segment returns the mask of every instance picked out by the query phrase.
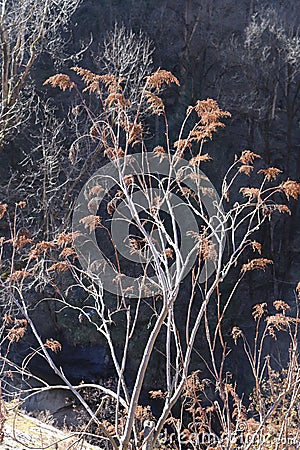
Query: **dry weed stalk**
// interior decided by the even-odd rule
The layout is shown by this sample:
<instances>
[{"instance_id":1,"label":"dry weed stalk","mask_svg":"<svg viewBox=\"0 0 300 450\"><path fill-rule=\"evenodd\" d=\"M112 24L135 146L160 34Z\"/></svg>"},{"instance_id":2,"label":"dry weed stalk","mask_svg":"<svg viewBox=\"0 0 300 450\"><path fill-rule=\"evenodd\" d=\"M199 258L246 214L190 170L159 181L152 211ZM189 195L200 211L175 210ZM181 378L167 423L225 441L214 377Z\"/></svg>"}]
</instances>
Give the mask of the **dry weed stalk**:
<instances>
[{"instance_id":1,"label":"dry weed stalk","mask_svg":"<svg viewBox=\"0 0 300 450\"><path fill-rule=\"evenodd\" d=\"M90 417L89 425L96 425L100 444L115 450L140 449L151 441L155 446L167 424L175 426L178 440L184 421L172 415L175 406L180 405L185 414L191 414L192 422L183 428L192 443L192 433L205 431L214 432L213 422L217 416L220 436L232 444L230 433L236 436L241 423L247 421L246 411L234 385L226 375L224 366L229 350L223 334L223 322L237 288L251 270L267 270L272 261L263 257L253 259L241 265L240 275L225 303L220 301L220 291L222 283L232 269L238 265L241 257L248 250L263 252L261 244L254 240L254 234L280 205L282 212L287 212L285 205L274 204L274 196L284 193L287 199L299 197L299 184L290 180L276 185L277 169L271 168L262 172L264 176L259 187L242 187L239 201L231 205L230 192L239 176L255 174L255 160L260 156L246 149L225 174L221 198L216 198L204 183L205 177L199 169L212 158L202 152L205 141L224 125L222 119L231 116L212 99L203 100L188 108L175 145L169 139L167 115L160 96L164 85L179 84L177 78L169 72L160 69L145 79L134 117L131 113L131 102L124 95L123 84L126 80L110 74L98 75L76 66L75 71L85 86L81 91L75 82L63 75L45 81L64 90L71 87L79 96L96 95L102 107L101 116L95 116L84 101L82 105L93 127L86 139L91 139L116 170L115 187L107 193L106 213L97 216L97 198L105 190L99 181L85 192L89 212L81 221L83 228L81 235L65 232L53 239L32 244L29 237L24 245L12 245L10 273L2 277L0 283L13 308L26 320L39 344L39 352L71 391ZM72 385L62 370L56 366L49 351L60 351L60 343L53 339L43 342L30 316L29 297L30 289L39 285L54 287L55 302L62 307L71 309L80 317L79 324L88 323L106 340L117 377L116 390L108 389L99 384L90 387L110 397L114 403L114 418L101 422L98 408L93 409L82 395L80 387ZM259 417L253 437L262 430L274 409L263 413L263 381L267 365L262 360L262 348L266 336L280 330L288 331L294 345L292 354L295 368L295 335L291 335L291 326L297 327L298 320L293 320L286 315L288 308L277 301L275 307L283 311L267 318L262 336L260 328L265 312L265 305L255 306L256 334L253 350L238 326L231 331L235 344L242 340L255 382L255 393L259 407ZM111 281L119 287L114 303L107 304L100 277L92 270L83 270L74 258L74 243L77 238L85 240L97 232L105 233L105 243L112 248L114 277ZM131 299L134 286L123 284L122 262L106 219L116 213L120 204L125 204L130 216L123 215L135 230L125 243L142 267L142 281L155 272L155 294L141 282L138 298ZM145 172L135 173L134 167L126 167L127 157L138 148L147 162L144 119L140 113L145 104L151 107L152 113L163 115L166 126L163 142L153 150L154 157L161 163L167 161L170 171L163 177ZM152 397L161 399L162 407L147 437L142 432L142 420L152 421L152 412L139 404L143 386L157 342L164 335L165 378L158 390L152 392ZM193 243L186 256L182 257L174 207L169 198L176 192L202 226L201 233L187 232ZM218 392L218 400L204 406L203 400L211 383L200 379L199 373L191 373L191 359L202 324L210 358L205 362ZM135 380L131 390L126 381L126 365L132 353L134 338L138 334L142 312L147 305L151 311L151 318L138 362ZM191 269L191 289L187 302L184 334L178 327L175 310L185 272L194 252L196 256ZM68 300L68 292L75 284L88 303L74 304ZM217 323L209 323L207 308L213 298L217 298ZM17 209L11 221L11 240L2 244L8 246L16 240L18 233ZM214 203L214 218L209 217L202 199L212 195ZM121 351L114 332L114 327L123 329ZM203 276L203 266L207 268L211 263L215 271L211 277ZM190 154L190 162L182 171L181 159ZM16 267L22 254L24 263L22 275ZM296 396L295 384L292 378L287 388ZM163 203L169 216L169 224L162 218ZM135 193L143 193L143 204L135 200ZM2 204L1 214L4 218L8 213L7 206ZM228 255L223 257L226 236L228 240ZM140 209L152 212L145 217L139 215ZM153 195L153 185L161 190L159 195ZM59 288L64 278L68 284L66 289ZM5 339L12 341L13 326ZM106 270L105 261L100 262L103 276ZM194 182L194 191L187 187L189 181ZM276 399L274 405L278 406L281 400ZM221 359L216 352L221 348Z\"/></svg>"}]
</instances>

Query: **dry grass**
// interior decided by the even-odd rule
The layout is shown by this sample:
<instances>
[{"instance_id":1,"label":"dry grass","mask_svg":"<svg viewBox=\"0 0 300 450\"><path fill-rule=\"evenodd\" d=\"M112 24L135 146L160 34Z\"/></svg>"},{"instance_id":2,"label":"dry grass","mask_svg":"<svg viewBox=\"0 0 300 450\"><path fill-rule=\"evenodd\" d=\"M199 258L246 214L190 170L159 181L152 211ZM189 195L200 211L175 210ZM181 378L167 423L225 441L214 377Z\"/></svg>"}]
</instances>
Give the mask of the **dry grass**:
<instances>
[{"instance_id":1,"label":"dry grass","mask_svg":"<svg viewBox=\"0 0 300 450\"><path fill-rule=\"evenodd\" d=\"M44 423L19 411L15 411L11 405L7 405L8 415L4 427L4 431L3 450L21 449L24 450L25 448L55 450L78 450L96 450L96 447L85 442L73 433L65 431L62 431L46 423Z\"/></svg>"}]
</instances>

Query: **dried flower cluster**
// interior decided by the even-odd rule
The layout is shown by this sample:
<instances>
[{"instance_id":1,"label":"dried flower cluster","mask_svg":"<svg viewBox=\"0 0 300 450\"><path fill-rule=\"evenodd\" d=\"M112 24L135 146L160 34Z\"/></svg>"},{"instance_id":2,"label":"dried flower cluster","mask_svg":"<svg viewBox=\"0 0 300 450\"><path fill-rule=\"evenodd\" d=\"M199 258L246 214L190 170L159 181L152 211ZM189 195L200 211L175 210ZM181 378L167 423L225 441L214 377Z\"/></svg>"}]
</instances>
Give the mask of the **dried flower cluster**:
<instances>
[{"instance_id":1,"label":"dried flower cluster","mask_svg":"<svg viewBox=\"0 0 300 450\"><path fill-rule=\"evenodd\" d=\"M111 92L105 100L104 104L109 108L111 108L117 105L118 106L122 109L126 108L126 106L130 106L130 102L129 100L125 98L123 94L118 92Z\"/></svg>"},{"instance_id":2,"label":"dried flower cluster","mask_svg":"<svg viewBox=\"0 0 300 450\"><path fill-rule=\"evenodd\" d=\"M281 172L282 174L282 171L280 169L272 167L269 168L265 169L262 169L257 172L260 173L264 174L264 175L268 181L276 180L276 179Z\"/></svg>"},{"instance_id":3,"label":"dried flower cluster","mask_svg":"<svg viewBox=\"0 0 300 450\"><path fill-rule=\"evenodd\" d=\"M294 198L296 200L299 198L300 194L300 183L298 183L295 181L291 180L287 180L280 185L280 189L283 191L289 201L290 197Z\"/></svg>"},{"instance_id":4,"label":"dried flower cluster","mask_svg":"<svg viewBox=\"0 0 300 450\"><path fill-rule=\"evenodd\" d=\"M255 270L262 270L264 271L268 265L273 264L273 261L270 260L265 258L258 258L250 261L242 266L242 272L245 272Z\"/></svg>"},{"instance_id":5,"label":"dried flower cluster","mask_svg":"<svg viewBox=\"0 0 300 450\"><path fill-rule=\"evenodd\" d=\"M260 159L261 157L261 156L249 150L244 150L240 158L240 162L244 165L254 164L253 163L255 159Z\"/></svg>"},{"instance_id":6,"label":"dried flower cluster","mask_svg":"<svg viewBox=\"0 0 300 450\"><path fill-rule=\"evenodd\" d=\"M26 319L15 319L14 322L14 326L6 331L8 331L8 339L12 342L18 342L25 334L27 330L27 324L28 324Z\"/></svg>"},{"instance_id":7,"label":"dried flower cluster","mask_svg":"<svg viewBox=\"0 0 300 450\"><path fill-rule=\"evenodd\" d=\"M195 166L199 166L201 162L206 162L212 160L212 159L207 153L203 155L200 155L200 154L192 158L189 162L190 165Z\"/></svg>"},{"instance_id":8,"label":"dried flower cluster","mask_svg":"<svg viewBox=\"0 0 300 450\"><path fill-rule=\"evenodd\" d=\"M7 210L8 206L8 205L3 203L1 204L0 205L0 221L3 218Z\"/></svg>"},{"instance_id":9,"label":"dried flower cluster","mask_svg":"<svg viewBox=\"0 0 300 450\"><path fill-rule=\"evenodd\" d=\"M107 147L104 152L104 155L108 157L112 160L118 159L123 157L125 153L124 152L120 147L118 148L111 147Z\"/></svg>"},{"instance_id":10,"label":"dried flower cluster","mask_svg":"<svg viewBox=\"0 0 300 450\"><path fill-rule=\"evenodd\" d=\"M149 391L150 397L154 399L162 399L166 397L167 393L162 391L163 390L156 390L158 391L151 390L153 391Z\"/></svg>"},{"instance_id":11,"label":"dried flower cluster","mask_svg":"<svg viewBox=\"0 0 300 450\"><path fill-rule=\"evenodd\" d=\"M224 127L224 123L218 123L221 118L227 117L231 117L231 115L228 111L224 111L219 108L218 103L213 99L209 98L205 100L198 100L193 108L197 113L200 120L203 125L207 125L214 124L215 126L219 126Z\"/></svg>"},{"instance_id":12,"label":"dried flower cluster","mask_svg":"<svg viewBox=\"0 0 300 450\"><path fill-rule=\"evenodd\" d=\"M248 188L244 187L240 189L240 191L244 197L248 197L250 201L251 200L255 198L259 199L260 195L260 190L257 188Z\"/></svg>"},{"instance_id":13,"label":"dried flower cluster","mask_svg":"<svg viewBox=\"0 0 300 450\"><path fill-rule=\"evenodd\" d=\"M61 247L65 247L74 243L74 239L78 236L78 231L77 233L69 232L61 232L57 237L57 245Z\"/></svg>"},{"instance_id":14,"label":"dried flower cluster","mask_svg":"<svg viewBox=\"0 0 300 450\"><path fill-rule=\"evenodd\" d=\"M50 271L54 271L58 273L67 272L65 271L69 270L70 266L67 261L60 261L62 262L57 262L52 264L48 269Z\"/></svg>"},{"instance_id":15,"label":"dried flower cluster","mask_svg":"<svg viewBox=\"0 0 300 450\"><path fill-rule=\"evenodd\" d=\"M19 250L23 248L26 244L31 243L34 241L31 239L29 230L25 229L26 228L21 228L18 232L13 242L14 247L15 247Z\"/></svg>"},{"instance_id":16,"label":"dried flower cluster","mask_svg":"<svg viewBox=\"0 0 300 450\"><path fill-rule=\"evenodd\" d=\"M267 304L266 302L262 302L264 303L257 304L253 306L253 314L252 312L253 317L255 320L259 320L261 319L263 315L267 314L268 310L267 309Z\"/></svg>"},{"instance_id":17,"label":"dried flower cluster","mask_svg":"<svg viewBox=\"0 0 300 450\"><path fill-rule=\"evenodd\" d=\"M32 259L37 259L40 255L44 254L50 250L54 248L55 248L55 244L52 242L43 241L36 243L36 244L31 250L29 254L29 258Z\"/></svg>"},{"instance_id":18,"label":"dried flower cluster","mask_svg":"<svg viewBox=\"0 0 300 450\"><path fill-rule=\"evenodd\" d=\"M23 280L30 275L30 273L24 269L20 270L17 270L12 273L8 279L8 281L15 282L21 281Z\"/></svg>"},{"instance_id":19,"label":"dried flower cluster","mask_svg":"<svg viewBox=\"0 0 300 450\"><path fill-rule=\"evenodd\" d=\"M283 314L279 313L278 314L272 315L267 317L266 320L268 326L272 326L274 328L278 331L286 331L289 327L291 323L295 323L296 319L292 317L289 317Z\"/></svg>"},{"instance_id":20,"label":"dried flower cluster","mask_svg":"<svg viewBox=\"0 0 300 450\"><path fill-rule=\"evenodd\" d=\"M128 135L128 141L127 139L128 144L134 145L140 142L141 143L143 130L142 125L140 122L136 122L132 123L128 122L130 123L125 123L124 129Z\"/></svg>"},{"instance_id":21,"label":"dried flower cluster","mask_svg":"<svg viewBox=\"0 0 300 450\"><path fill-rule=\"evenodd\" d=\"M261 254L262 246L260 243L254 240L254 241L251 242L251 246L253 251L257 251L260 255Z\"/></svg>"},{"instance_id":22,"label":"dried flower cluster","mask_svg":"<svg viewBox=\"0 0 300 450\"><path fill-rule=\"evenodd\" d=\"M89 232L92 233L97 228L101 227L101 217L99 216L94 215L90 215L85 217L80 220L80 223L82 223L85 229L89 229Z\"/></svg>"},{"instance_id":23,"label":"dried flower cluster","mask_svg":"<svg viewBox=\"0 0 300 450\"><path fill-rule=\"evenodd\" d=\"M173 257L173 250L170 248L166 248L165 253L165 254L168 259L172 259Z\"/></svg>"},{"instance_id":24,"label":"dried flower cluster","mask_svg":"<svg viewBox=\"0 0 300 450\"><path fill-rule=\"evenodd\" d=\"M146 86L155 90L158 92L160 92L164 84L169 85L173 83L179 86L180 84L177 78L170 72L165 70L159 69L151 75L147 77Z\"/></svg>"},{"instance_id":25,"label":"dried flower cluster","mask_svg":"<svg viewBox=\"0 0 300 450\"><path fill-rule=\"evenodd\" d=\"M240 172L238 173L243 173L247 175L247 176L251 176L250 175L253 170L254 169L252 165L241 165L238 170Z\"/></svg>"},{"instance_id":26,"label":"dried flower cluster","mask_svg":"<svg viewBox=\"0 0 300 450\"><path fill-rule=\"evenodd\" d=\"M45 347L50 349L51 350L55 353L56 353L62 349L62 345L56 340L52 339L54 338L50 338L48 339L47 339L44 345Z\"/></svg>"},{"instance_id":27,"label":"dried flower cluster","mask_svg":"<svg viewBox=\"0 0 300 450\"><path fill-rule=\"evenodd\" d=\"M165 109L164 104L161 98L149 91L146 91L146 100L149 106L149 108L154 115L160 115L164 113Z\"/></svg>"},{"instance_id":28,"label":"dried flower cluster","mask_svg":"<svg viewBox=\"0 0 300 450\"><path fill-rule=\"evenodd\" d=\"M283 313L287 312L286 311L291 309L289 305L285 302L282 300L275 300L273 303L274 306L277 311L282 310Z\"/></svg>"},{"instance_id":29,"label":"dried flower cluster","mask_svg":"<svg viewBox=\"0 0 300 450\"><path fill-rule=\"evenodd\" d=\"M204 227L202 233L188 232L188 235L191 235L198 244L198 253L200 260L205 261L210 260L215 262L217 258L217 254L215 246L211 239L208 238L207 230Z\"/></svg>"},{"instance_id":30,"label":"dried flower cluster","mask_svg":"<svg viewBox=\"0 0 300 450\"><path fill-rule=\"evenodd\" d=\"M239 339L243 336L243 332L242 331L239 327L235 326L232 328L231 335L234 341L235 345L237 345L237 343L238 339Z\"/></svg>"},{"instance_id":31,"label":"dried flower cluster","mask_svg":"<svg viewBox=\"0 0 300 450\"><path fill-rule=\"evenodd\" d=\"M162 159L166 157L166 153L164 148L161 146L156 146L153 150L153 152L155 156L156 157L160 159L161 162L162 160Z\"/></svg>"},{"instance_id":32,"label":"dried flower cluster","mask_svg":"<svg viewBox=\"0 0 300 450\"><path fill-rule=\"evenodd\" d=\"M70 77L69 76L65 74L60 73L55 75L48 78L43 84L46 85L51 85L53 88L58 87L62 90L64 91L67 89L71 90L75 87L75 83L71 81Z\"/></svg>"},{"instance_id":33,"label":"dried flower cluster","mask_svg":"<svg viewBox=\"0 0 300 450\"><path fill-rule=\"evenodd\" d=\"M59 255L60 260L61 259L65 259L70 257L73 256L73 262L77 257L77 255L75 249L72 247L66 247L68 248L64 248Z\"/></svg>"},{"instance_id":34,"label":"dried flower cluster","mask_svg":"<svg viewBox=\"0 0 300 450\"><path fill-rule=\"evenodd\" d=\"M192 147L192 141L188 139L180 139L174 142L174 149L175 147L178 151L182 151Z\"/></svg>"},{"instance_id":35,"label":"dried flower cluster","mask_svg":"<svg viewBox=\"0 0 300 450\"><path fill-rule=\"evenodd\" d=\"M207 100L198 100L195 106L190 106L187 111L188 115L192 110L196 111L199 118L199 122L191 133L190 140L198 142L205 140L207 138L212 139L213 133L217 131L218 128L222 128L226 125L219 120L226 117L231 117L231 115L228 111L224 111L220 109L216 101L212 99L208 98Z\"/></svg>"},{"instance_id":36,"label":"dried flower cluster","mask_svg":"<svg viewBox=\"0 0 300 450\"><path fill-rule=\"evenodd\" d=\"M71 69L76 72L81 78L83 82L87 85L84 91L88 91L90 93L94 93L101 94L100 84L104 85L108 91L110 93L114 94L118 92L122 92L121 84L124 80L124 78L118 79L112 74L99 75L94 73L90 70L81 68L81 67L76 66Z\"/></svg>"}]
</instances>

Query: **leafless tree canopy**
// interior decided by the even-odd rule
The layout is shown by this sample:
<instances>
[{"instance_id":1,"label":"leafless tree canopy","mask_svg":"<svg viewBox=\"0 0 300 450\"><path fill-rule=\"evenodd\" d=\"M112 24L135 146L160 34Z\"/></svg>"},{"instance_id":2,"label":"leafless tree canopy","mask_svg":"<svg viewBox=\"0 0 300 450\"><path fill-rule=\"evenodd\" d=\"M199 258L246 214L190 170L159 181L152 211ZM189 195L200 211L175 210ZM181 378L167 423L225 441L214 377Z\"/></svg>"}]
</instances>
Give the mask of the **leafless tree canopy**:
<instances>
[{"instance_id":1,"label":"leafless tree canopy","mask_svg":"<svg viewBox=\"0 0 300 450\"><path fill-rule=\"evenodd\" d=\"M103 50L100 49L98 54L95 58L100 70L106 73L111 73L118 79L124 78L125 85L124 90L125 94L129 97L131 101L137 100L140 91L144 85L145 77L150 74L152 67L152 55L154 47L151 41L142 32L136 33L131 29L127 29L124 25L120 26L115 24L114 29L108 33L103 45Z\"/></svg>"},{"instance_id":2,"label":"leafless tree canopy","mask_svg":"<svg viewBox=\"0 0 300 450\"><path fill-rule=\"evenodd\" d=\"M16 0L12 1L0 0L0 28L1 50L0 56L1 72L1 100L0 123L0 142L1 148L12 132L24 120L25 110L27 117L31 110L27 106L29 97L25 95L25 85L28 80L33 65L43 49L50 50L55 46L60 45L58 35L59 29L68 22L78 5L79 0L47 0L43 2L36 0Z\"/></svg>"}]
</instances>

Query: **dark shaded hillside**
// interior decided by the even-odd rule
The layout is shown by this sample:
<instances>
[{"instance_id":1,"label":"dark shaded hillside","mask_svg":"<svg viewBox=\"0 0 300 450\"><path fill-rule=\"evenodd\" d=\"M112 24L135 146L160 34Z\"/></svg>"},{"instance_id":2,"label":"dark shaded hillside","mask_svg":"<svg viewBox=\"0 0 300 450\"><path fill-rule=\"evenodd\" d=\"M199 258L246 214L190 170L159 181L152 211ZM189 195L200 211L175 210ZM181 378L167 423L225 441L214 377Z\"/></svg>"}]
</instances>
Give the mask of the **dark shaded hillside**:
<instances>
[{"instance_id":1,"label":"dark shaded hillside","mask_svg":"<svg viewBox=\"0 0 300 450\"><path fill-rule=\"evenodd\" d=\"M236 155L246 148L258 152L263 158L262 167L275 166L282 170L285 176L295 179L299 178L300 168L299 129L300 49L296 34L299 21L299 13L293 2L266 2L242 1L237 5L235 1L187 1L183 4L174 1L150 2L111 1L104 2L85 0L73 19L70 33L66 32L67 43L65 49L66 56L71 55L89 43L92 35L93 41L81 56L80 66L95 69L95 58L101 49L107 31L111 30L115 22L137 31L142 30L152 41L155 48L153 66L169 69L181 80L180 92L171 90L166 99L170 121L170 131L176 136L177 128L187 105L198 99L210 97L217 99L221 106L232 113L232 118L208 148L215 162L206 169L216 186L220 186L225 169ZM273 296L283 296L288 286L292 287L297 279L299 264L297 224L299 214L296 202L292 205L292 218L278 219L272 226L264 228L262 237L268 257L277 257L278 270L273 277ZM33 135L40 135L33 122L33 115L31 123L27 123L19 135L9 144L1 155L2 174L8 175L7 165L12 167L12 171L20 170L18 164L38 141ZM67 114L69 97L45 89L42 84L47 77L57 70L65 70L77 61L67 60L58 69L54 68L49 58L42 56L33 74L39 92L45 99L51 94L59 116ZM72 128L70 128L64 145L72 142Z\"/></svg>"},{"instance_id":2,"label":"dark shaded hillside","mask_svg":"<svg viewBox=\"0 0 300 450\"><path fill-rule=\"evenodd\" d=\"M298 32L300 21L299 10L295 1L223 0L186 0L182 2L174 0L150 1L83 0L68 29L63 31L66 43L62 60L56 61L45 53L40 56L31 75L37 94L33 104L30 118L0 153L1 202L14 202L26 197L28 204L22 214L24 222L42 240L70 226L70 209L85 180L105 159L94 146L84 147L79 164L80 169L89 162L83 174L68 162L69 150L74 138L85 130L86 123L75 110L77 106L71 93L52 90L43 84L46 78L58 72L72 73L70 68L76 65L96 71L102 69L97 57L103 50L103 42L107 34L117 23L137 33L141 30L154 43L153 68L160 67L170 71L180 80L181 88L173 87L164 94L172 139L176 140L178 129L188 105L193 104L199 99L215 98L224 110L231 112L232 116L211 142L207 142L207 151L214 160L205 166L205 171L220 193L223 178L230 163L246 149L256 152L262 157L257 163L257 170L273 166L281 170L280 179L299 180L300 166L300 38ZM277 262L263 273L249 272L236 293L225 323L225 335L229 340L232 327L239 323L252 338L251 307L258 302L271 302L276 299L291 301L300 273L300 239L298 203L292 199L290 203L291 216L275 212L272 222L267 220L254 238L262 244L263 256ZM46 338L54 328L60 340L71 345L94 345L99 336L79 327L74 332L71 326L79 321L76 315L58 313L59 308L50 304L47 310L41 303L34 313L37 320L40 311L50 319L40 327ZM43 192L43 148L41 141L45 142L59 160L51 171L53 185L60 185L72 178L69 189L62 199L59 194L41 199ZM160 145L158 134L163 128L162 119L150 122L147 139L151 146ZM250 380L242 372L238 354L230 361L231 369L239 375L243 390L249 388ZM223 284L221 294L225 302L238 276L238 269L233 269L231 278ZM263 177L254 172L250 177L244 174L240 186L251 186ZM151 385L153 372L158 373L155 382L159 382L159 364L157 360L147 382ZM228 205L240 201L242 196L237 188ZM185 326L185 315L177 311L180 328ZM45 295L53 295L52 291L33 294L38 302ZM129 361L130 377L134 375L135 361ZM191 286L186 286L180 297L184 306L184 296ZM0 223L0 235L7 233L7 228ZM51 223L45 219L50 209L53 213ZM214 305L208 312L215 321ZM68 279L64 278L61 285L66 288ZM77 303L79 295L71 293ZM198 346L202 352L201 335ZM242 262L247 262L250 251ZM145 327L150 317L145 317ZM278 193L278 203L282 200Z\"/></svg>"}]
</instances>

